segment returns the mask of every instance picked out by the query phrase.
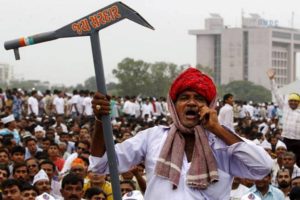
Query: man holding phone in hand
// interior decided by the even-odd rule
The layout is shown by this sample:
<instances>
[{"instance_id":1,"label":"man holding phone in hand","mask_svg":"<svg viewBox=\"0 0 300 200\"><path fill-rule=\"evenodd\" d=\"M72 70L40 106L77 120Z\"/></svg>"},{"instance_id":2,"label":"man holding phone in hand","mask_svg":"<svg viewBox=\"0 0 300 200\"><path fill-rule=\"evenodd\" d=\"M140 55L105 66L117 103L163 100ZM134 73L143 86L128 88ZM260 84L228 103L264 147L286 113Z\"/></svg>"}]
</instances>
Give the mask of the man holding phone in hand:
<instances>
[{"instance_id":1,"label":"man holding phone in hand","mask_svg":"<svg viewBox=\"0 0 300 200\"><path fill-rule=\"evenodd\" d=\"M162 126L156 126L142 131L135 136L115 146L118 162L118 167L120 172L128 171L131 167L144 161L146 169L147 181L147 188L145 194L145 199L167 199L180 200L184 199L188 200L197 199L229 199L230 187L234 176L253 179L260 179L270 172L273 162L269 155L261 148L250 142L244 140L224 126L220 125L215 107L215 102L217 95L215 86L211 78L194 68L188 68L176 78L171 86L168 97L168 106L173 122L170 127ZM101 115L109 115L109 100L102 94L96 93L92 102L93 111L96 117L95 129L91 151L90 164L90 170L100 173L108 173L107 158L102 128Z\"/></svg>"}]
</instances>

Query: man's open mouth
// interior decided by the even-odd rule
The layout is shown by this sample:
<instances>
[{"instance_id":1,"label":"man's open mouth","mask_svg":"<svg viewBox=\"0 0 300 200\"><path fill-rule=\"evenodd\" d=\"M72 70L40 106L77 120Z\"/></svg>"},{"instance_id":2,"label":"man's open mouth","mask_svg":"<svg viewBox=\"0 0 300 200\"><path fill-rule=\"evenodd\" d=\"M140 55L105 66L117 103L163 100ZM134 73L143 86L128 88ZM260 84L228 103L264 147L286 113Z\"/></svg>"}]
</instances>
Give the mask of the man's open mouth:
<instances>
[{"instance_id":1,"label":"man's open mouth","mask_svg":"<svg viewBox=\"0 0 300 200\"><path fill-rule=\"evenodd\" d=\"M197 111L194 109L188 109L185 113L186 117L189 118L193 118L193 119L197 117L198 117L198 111Z\"/></svg>"}]
</instances>

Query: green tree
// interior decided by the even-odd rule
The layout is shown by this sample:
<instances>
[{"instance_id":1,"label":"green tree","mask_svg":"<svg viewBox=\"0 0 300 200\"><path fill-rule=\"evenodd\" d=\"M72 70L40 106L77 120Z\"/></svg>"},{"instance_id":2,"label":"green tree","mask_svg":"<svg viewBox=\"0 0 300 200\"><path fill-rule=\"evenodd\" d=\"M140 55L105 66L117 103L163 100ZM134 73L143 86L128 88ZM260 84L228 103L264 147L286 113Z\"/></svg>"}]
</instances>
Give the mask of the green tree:
<instances>
[{"instance_id":1,"label":"green tree","mask_svg":"<svg viewBox=\"0 0 300 200\"><path fill-rule=\"evenodd\" d=\"M248 101L259 102L266 102L271 101L272 96L270 91L262 86L258 85L256 85L253 83L249 81L233 81L226 85L222 85L219 89L219 96L221 99L223 95L227 93L232 93L235 97L236 100Z\"/></svg>"},{"instance_id":2,"label":"green tree","mask_svg":"<svg viewBox=\"0 0 300 200\"><path fill-rule=\"evenodd\" d=\"M135 61L130 58L126 58L120 62L117 67L117 69L114 69L112 72L118 80L119 82L117 85L118 90L120 91L120 95L124 96L127 95L132 96L130 95L144 94L147 90L148 85L150 84L149 75L149 70L150 64L147 63L141 60Z\"/></svg>"},{"instance_id":3,"label":"green tree","mask_svg":"<svg viewBox=\"0 0 300 200\"><path fill-rule=\"evenodd\" d=\"M131 95L154 96L158 97L161 96L166 96L169 88L172 81L180 71L177 65L170 63L163 62L149 63L139 60L136 61L130 58L126 58L119 63L117 69L113 69L113 73L118 80L117 88L120 95Z\"/></svg>"},{"instance_id":4,"label":"green tree","mask_svg":"<svg viewBox=\"0 0 300 200\"><path fill-rule=\"evenodd\" d=\"M197 64L196 67L198 69L211 77L214 77L214 71L211 67L207 66L204 66L200 64Z\"/></svg>"},{"instance_id":5,"label":"green tree","mask_svg":"<svg viewBox=\"0 0 300 200\"><path fill-rule=\"evenodd\" d=\"M179 71L178 70L176 65L171 63L159 62L158 62L151 65L150 72L151 88L148 88L148 95L151 96L155 96L157 97L162 96L166 96L173 79L175 78Z\"/></svg>"},{"instance_id":6,"label":"green tree","mask_svg":"<svg viewBox=\"0 0 300 200\"><path fill-rule=\"evenodd\" d=\"M96 79L95 76L93 76L89 78L84 81L84 88L91 91L96 91L97 89L96 83Z\"/></svg>"},{"instance_id":7,"label":"green tree","mask_svg":"<svg viewBox=\"0 0 300 200\"><path fill-rule=\"evenodd\" d=\"M119 95L120 92L119 91L116 83L112 82L111 82L107 84L106 83L107 93L110 95Z\"/></svg>"},{"instance_id":8,"label":"green tree","mask_svg":"<svg viewBox=\"0 0 300 200\"><path fill-rule=\"evenodd\" d=\"M76 88L79 92L79 90L84 90L85 88L86 87L82 84L78 84L75 86L75 90Z\"/></svg>"},{"instance_id":9,"label":"green tree","mask_svg":"<svg viewBox=\"0 0 300 200\"><path fill-rule=\"evenodd\" d=\"M10 84L6 83L2 83L1 82L0 87L4 89L9 88L20 88L26 90L31 90L33 88L42 92L43 92L48 89L49 89L49 82L42 82L38 80L14 80L9 83Z\"/></svg>"}]
</instances>

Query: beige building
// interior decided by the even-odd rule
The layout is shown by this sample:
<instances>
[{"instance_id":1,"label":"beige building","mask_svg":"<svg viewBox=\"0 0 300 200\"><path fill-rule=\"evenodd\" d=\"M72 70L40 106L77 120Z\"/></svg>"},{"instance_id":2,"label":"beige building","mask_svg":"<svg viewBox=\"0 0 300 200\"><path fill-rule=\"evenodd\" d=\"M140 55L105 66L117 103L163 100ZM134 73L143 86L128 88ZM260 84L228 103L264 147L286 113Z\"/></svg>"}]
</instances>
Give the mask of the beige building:
<instances>
[{"instance_id":1,"label":"beige building","mask_svg":"<svg viewBox=\"0 0 300 200\"><path fill-rule=\"evenodd\" d=\"M188 34L195 35L197 40L196 47L196 62L201 65L211 67L214 72L214 79L217 84L226 84L235 80L247 80L268 88L270 87L266 74L267 69L271 67L276 70L276 81L279 86L288 84L296 80L296 52L300 52L300 30L288 28L279 27L277 21L263 19L258 15L253 14L247 18L242 18L242 28L229 28L224 26L222 18L218 15L214 14L209 18L205 20L205 30L190 30Z\"/></svg>"},{"instance_id":2,"label":"beige building","mask_svg":"<svg viewBox=\"0 0 300 200\"><path fill-rule=\"evenodd\" d=\"M12 80L13 76L13 71L12 66L9 65L4 63L0 63L0 83L8 83Z\"/></svg>"}]
</instances>

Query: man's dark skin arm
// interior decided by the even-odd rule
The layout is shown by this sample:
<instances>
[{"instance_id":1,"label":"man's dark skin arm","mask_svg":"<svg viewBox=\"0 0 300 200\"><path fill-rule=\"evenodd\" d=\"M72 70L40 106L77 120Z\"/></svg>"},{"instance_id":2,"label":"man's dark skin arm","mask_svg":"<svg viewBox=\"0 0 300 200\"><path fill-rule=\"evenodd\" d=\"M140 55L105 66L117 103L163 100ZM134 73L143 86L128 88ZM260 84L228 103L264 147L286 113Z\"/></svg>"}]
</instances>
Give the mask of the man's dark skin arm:
<instances>
[{"instance_id":1,"label":"man's dark skin arm","mask_svg":"<svg viewBox=\"0 0 300 200\"><path fill-rule=\"evenodd\" d=\"M79 110L78 112L77 104L75 103L71 105L75 108L75 110L76 114L79 115ZM72 110L71 109L71 111L72 111Z\"/></svg>"},{"instance_id":2,"label":"man's dark skin arm","mask_svg":"<svg viewBox=\"0 0 300 200\"><path fill-rule=\"evenodd\" d=\"M92 135L91 155L94 156L98 157L102 157L106 151L105 143L104 139L102 122L101 121L101 116L105 115L109 115L110 110L110 106L109 101L106 96L103 95L98 92L97 93L96 92L92 101L92 108L96 119L95 120L94 132ZM100 105L101 108L98 110L96 105Z\"/></svg>"},{"instance_id":3,"label":"man's dark skin arm","mask_svg":"<svg viewBox=\"0 0 300 200\"><path fill-rule=\"evenodd\" d=\"M199 112L200 122L203 127L218 137L228 145L231 145L240 142L241 142L244 141L234 134L233 134L228 130L219 124L216 110L208 107L206 106L202 106ZM192 159L192 157L194 149L195 139L194 135L188 134L184 134L183 136L185 139L186 144L185 147L185 152L187 156L189 163Z\"/></svg>"},{"instance_id":4,"label":"man's dark skin arm","mask_svg":"<svg viewBox=\"0 0 300 200\"><path fill-rule=\"evenodd\" d=\"M199 116L200 114L200 119L204 128L216 135L218 137L228 145L231 145L240 142L244 141L234 134L230 133L230 131L226 129L222 126L220 124L218 121L217 113L216 110L210 108L206 106L204 106L200 109Z\"/></svg>"},{"instance_id":5,"label":"man's dark skin arm","mask_svg":"<svg viewBox=\"0 0 300 200\"><path fill-rule=\"evenodd\" d=\"M140 175L138 171L138 167L136 165L131 171L135 177L139 186L141 191L142 191L143 195L145 193L146 189L147 185L146 187L146 182L144 178Z\"/></svg>"}]
</instances>

